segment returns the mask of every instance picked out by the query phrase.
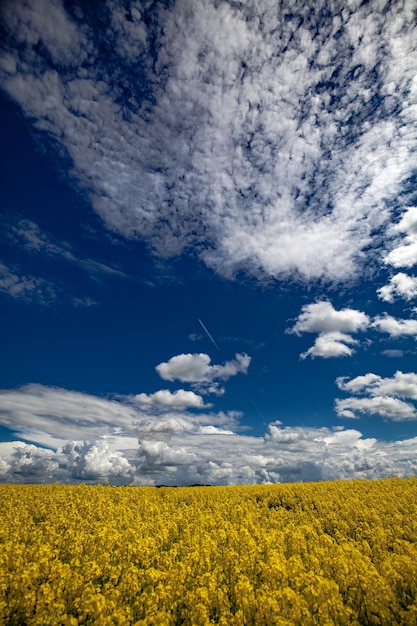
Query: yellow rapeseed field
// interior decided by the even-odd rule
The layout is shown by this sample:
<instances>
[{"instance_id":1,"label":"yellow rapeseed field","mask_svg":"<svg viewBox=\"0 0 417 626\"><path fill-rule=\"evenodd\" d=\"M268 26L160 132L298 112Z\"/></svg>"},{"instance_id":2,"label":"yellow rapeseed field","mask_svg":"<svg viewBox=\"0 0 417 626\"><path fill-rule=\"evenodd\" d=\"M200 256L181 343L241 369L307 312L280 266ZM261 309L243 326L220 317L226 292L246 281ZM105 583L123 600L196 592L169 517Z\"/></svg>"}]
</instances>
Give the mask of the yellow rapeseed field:
<instances>
[{"instance_id":1,"label":"yellow rapeseed field","mask_svg":"<svg viewBox=\"0 0 417 626\"><path fill-rule=\"evenodd\" d=\"M223 487L176 488L39 485L0 485L0 623L6 625L204 625L208 624L237 625L400 625L417 626L417 479L393 479L365 481Z\"/></svg>"}]
</instances>

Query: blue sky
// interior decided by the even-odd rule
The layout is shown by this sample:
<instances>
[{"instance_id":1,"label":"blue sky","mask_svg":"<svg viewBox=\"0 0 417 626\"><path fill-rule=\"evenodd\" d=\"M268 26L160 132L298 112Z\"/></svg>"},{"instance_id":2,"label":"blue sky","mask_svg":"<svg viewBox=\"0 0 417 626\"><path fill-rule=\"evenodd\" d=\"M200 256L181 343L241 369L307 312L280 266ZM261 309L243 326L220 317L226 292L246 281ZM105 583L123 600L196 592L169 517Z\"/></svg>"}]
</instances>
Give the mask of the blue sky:
<instances>
[{"instance_id":1,"label":"blue sky","mask_svg":"<svg viewBox=\"0 0 417 626\"><path fill-rule=\"evenodd\" d=\"M15 0L1 3L2 48L0 54L1 193L0 280L2 367L0 379L0 480L8 482L104 482L116 484L231 484L417 475L417 210L416 205L417 37L414 1L333 2L180 0L167 2Z\"/></svg>"}]
</instances>

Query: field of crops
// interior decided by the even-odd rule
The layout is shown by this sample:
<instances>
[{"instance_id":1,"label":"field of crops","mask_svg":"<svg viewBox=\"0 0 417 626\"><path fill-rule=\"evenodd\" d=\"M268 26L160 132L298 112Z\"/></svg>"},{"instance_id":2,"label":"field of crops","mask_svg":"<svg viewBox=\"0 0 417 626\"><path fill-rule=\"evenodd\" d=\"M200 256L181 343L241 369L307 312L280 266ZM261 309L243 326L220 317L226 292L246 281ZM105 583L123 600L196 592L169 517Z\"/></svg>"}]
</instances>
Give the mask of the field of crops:
<instances>
[{"instance_id":1,"label":"field of crops","mask_svg":"<svg viewBox=\"0 0 417 626\"><path fill-rule=\"evenodd\" d=\"M388 479L381 481L364 481L258 486L176 488L38 485L0 485L0 623L7 625L145 624L166 625L244 624L275 625L417 625L417 479Z\"/></svg>"}]
</instances>

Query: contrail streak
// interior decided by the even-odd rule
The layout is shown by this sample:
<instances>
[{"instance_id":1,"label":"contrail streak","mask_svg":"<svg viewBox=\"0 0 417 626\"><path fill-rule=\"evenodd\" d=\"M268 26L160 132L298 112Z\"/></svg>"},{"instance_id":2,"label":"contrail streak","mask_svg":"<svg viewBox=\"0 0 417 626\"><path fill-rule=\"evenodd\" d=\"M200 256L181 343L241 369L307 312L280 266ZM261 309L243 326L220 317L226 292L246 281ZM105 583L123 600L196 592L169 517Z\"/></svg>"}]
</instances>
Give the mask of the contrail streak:
<instances>
[{"instance_id":1,"label":"contrail streak","mask_svg":"<svg viewBox=\"0 0 417 626\"><path fill-rule=\"evenodd\" d=\"M257 406L249 393L241 381L238 381L244 393L258 414L260 416L265 427L267 426L264 416ZM197 319L205 332L213 344L224 359L226 358L222 351L219 347L203 322L199 319Z\"/></svg>"},{"instance_id":2,"label":"contrail streak","mask_svg":"<svg viewBox=\"0 0 417 626\"><path fill-rule=\"evenodd\" d=\"M204 324L199 318L198 320L199 322L202 327L207 335L218 351L219 351L221 355L222 353L220 349L212 336Z\"/></svg>"}]
</instances>

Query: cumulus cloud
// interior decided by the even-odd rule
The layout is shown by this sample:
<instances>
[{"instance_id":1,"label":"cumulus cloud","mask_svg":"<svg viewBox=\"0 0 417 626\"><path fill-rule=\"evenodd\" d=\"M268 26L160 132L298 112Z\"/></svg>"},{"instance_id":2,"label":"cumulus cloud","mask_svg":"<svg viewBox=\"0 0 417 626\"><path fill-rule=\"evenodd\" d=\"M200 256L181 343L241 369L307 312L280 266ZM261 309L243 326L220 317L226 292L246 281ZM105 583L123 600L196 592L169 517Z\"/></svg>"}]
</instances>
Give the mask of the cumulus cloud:
<instances>
[{"instance_id":1,"label":"cumulus cloud","mask_svg":"<svg viewBox=\"0 0 417 626\"><path fill-rule=\"evenodd\" d=\"M168 390L160 390L150 395L143 393L137 394L134 398L137 402L145 404L169 406L177 406L183 408L187 407L200 408L204 408L204 402L202 397L192 391L188 391L180 389L172 393Z\"/></svg>"},{"instance_id":2,"label":"cumulus cloud","mask_svg":"<svg viewBox=\"0 0 417 626\"><path fill-rule=\"evenodd\" d=\"M110 450L109 444L102 440L95 443L89 442L68 442L62 449L59 456L64 457L66 469L74 479L91 481L104 480L115 479L120 484L132 482L133 476L133 469L129 462L123 455L121 451Z\"/></svg>"},{"instance_id":3,"label":"cumulus cloud","mask_svg":"<svg viewBox=\"0 0 417 626\"><path fill-rule=\"evenodd\" d=\"M11 442L0 442L0 481L10 483L29 482L53 482L60 474L60 470L59 461L54 451L19 441Z\"/></svg>"},{"instance_id":4,"label":"cumulus cloud","mask_svg":"<svg viewBox=\"0 0 417 626\"><path fill-rule=\"evenodd\" d=\"M401 243L397 242L397 244L384 258L385 263L397 268L402 267L411 267L417 264L417 207L408 207L403 214L399 223L392 228L393 233L398 232L402 234Z\"/></svg>"},{"instance_id":5,"label":"cumulus cloud","mask_svg":"<svg viewBox=\"0 0 417 626\"><path fill-rule=\"evenodd\" d=\"M403 214L399 223L393 227L393 229L402 233L405 233L409 236L417 236L417 207L407 207Z\"/></svg>"},{"instance_id":6,"label":"cumulus cloud","mask_svg":"<svg viewBox=\"0 0 417 626\"><path fill-rule=\"evenodd\" d=\"M378 296L381 300L391 303L395 301L395 297L400 297L406 300L411 300L417 296L417 277L408 275L401 272L391 277L388 284L382 287L377 290Z\"/></svg>"},{"instance_id":7,"label":"cumulus cloud","mask_svg":"<svg viewBox=\"0 0 417 626\"><path fill-rule=\"evenodd\" d=\"M134 431L140 441L152 438L160 439L168 441L174 435L196 434L201 433L208 434L213 432L217 434L227 434L232 433L239 429L239 421L242 416L239 412L232 411L224 412L194 413L192 414L185 411L173 410L166 407L157 413L150 408L147 413L140 412L134 425Z\"/></svg>"},{"instance_id":8,"label":"cumulus cloud","mask_svg":"<svg viewBox=\"0 0 417 626\"><path fill-rule=\"evenodd\" d=\"M210 425L206 426L201 426L199 430L200 435L201 434L208 435L232 435L236 434L231 430L228 430L220 428L216 426Z\"/></svg>"},{"instance_id":9,"label":"cumulus cloud","mask_svg":"<svg viewBox=\"0 0 417 626\"><path fill-rule=\"evenodd\" d=\"M350 356L354 353L353 345L360 343L351 337L350 333L355 333L365 329L369 326L370 318L363 312L348 308L336 310L328 300L304 305L293 327L286 332L299 335L303 333L320 333L314 345L299 356L304 360L307 356L328 358L333 357Z\"/></svg>"},{"instance_id":10,"label":"cumulus cloud","mask_svg":"<svg viewBox=\"0 0 417 626\"><path fill-rule=\"evenodd\" d=\"M178 380L182 382L195 383L199 385L203 385L206 392L211 390L217 393L217 388L209 384L218 379L226 381L231 377L241 373L246 374L251 361L251 357L244 353L235 355L235 360L227 361L222 365L211 365L211 358L206 353L189 353L174 356L167 362L163 362L156 366L156 370L162 379L170 381Z\"/></svg>"},{"instance_id":11,"label":"cumulus cloud","mask_svg":"<svg viewBox=\"0 0 417 626\"><path fill-rule=\"evenodd\" d=\"M390 336L395 338L405 336L412 336L417 337L417 320L413 319L398 319L386 314L380 316L376 316L372 322L371 326L380 332L388 333Z\"/></svg>"},{"instance_id":12,"label":"cumulus cloud","mask_svg":"<svg viewBox=\"0 0 417 626\"><path fill-rule=\"evenodd\" d=\"M393 225L388 231L394 236L394 246L384 258L384 262L389 265L396 268L410 268L417 264L417 207L407 207L403 213L399 222ZM403 272L399 272L390 278L389 283L377 290L379 298L387 302L392 303L396 297L404 298L409 301L417 296L417 277L408 275Z\"/></svg>"},{"instance_id":13,"label":"cumulus cloud","mask_svg":"<svg viewBox=\"0 0 417 626\"><path fill-rule=\"evenodd\" d=\"M280 6L265 0L246 3L179 0L170 4L108 3L97 11L80 2L20 0L1 4L1 17L6 35L0 58L0 84L37 129L67 157L62 164L88 193L94 208L109 228L128 237L145 239L156 254L167 256L191 249L217 272L229 277L241 269L263 276L342 280L351 277L372 254L374 237L388 222L390 201L397 198L413 170L416 135L415 81L417 61L412 0L401 3L384 3L377 12L369 3L347 6L339 0L329 8L327 0Z\"/></svg>"},{"instance_id":14,"label":"cumulus cloud","mask_svg":"<svg viewBox=\"0 0 417 626\"><path fill-rule=\"evenodd\" d=\"M18 441L0 443L0 480L8 483L31 482L53 482L58 481L66 483L77 481L94 482L107 480L114 484L129 484L133 478L132 473L133 469L121 451L112 451L104 441L97 441L96 443L71 441L56 451Z\"/></svg>"},{"instance_id":15,"label":"cumulus cloud","mask_svg":"<svg viewBox=\"0 0 417 626\"><path fill-rule=\"evenodd\" d=\"M414 266L417 262L417 242L416 237L407 237L406 239L407 243L401 245L394 249L389 253L385 259L385 262L397 268L404 267L408 268Z\"/></svg>"},{"instance_id":16,"label":"cumulus cloud","mask_svg":"<svg viewBox=\"0 0 417 626\"><path fill-rule=\"evenodd\" d=\"M377 415L396 421L413 420L417 419L417 412L414 406L399 399L389 396L378 396L369 398L358 398L336 399L336 411L339 417L351 418L355 419L357 416L356 412Z\"/></svg>"},{"instance_id":17,"label":"cumulus cloud","mask_svg":"<svg viewBox=\"0 0 417 626\"><path fill-rule=\"evenodd\" d=\"M352 345L357 345L359 342L346 333L336 332L321 333L315 341L314 345L299 356L304 360L307 356L324 358L350 356L354 353Z\"/></svg>"},{"instance_id":18,"label":"cumulus cloud","mask_svg":"<svg viewBox=\"0 0 417 626\"><path fill-rule=\"evenodd\" d=\"M336 400L336 411L339 417L356 418L358 412L379 415L385 418L395 421L413 420L417 419L417 409L413 403L404 401L404 399L417 400L417 374L397 371L392 378L383 378L378 375L371 373L351 379L340 377L335 381L339 389L355 394L361 394L368 397L353 397Z\"/></svg>"},{"instance_id":19,"label":"cumulus cloud","mask_svg":"<svg viewBox=\"0 0 417 626\"><path fill-rule=\"evenodd\" d=\"M157 466L168 466L175 467L194 464L198 461L198 456L193 452L187 451L184 447L176 448L171 447L163 441L142 441L139 447L139 455L142 459L141 470L153 469Z\"/></svg>"},{"instance_id":20,"label":"cumulus cloud","mask_svg":"<svg viewBox=\"0 0 417 626\"><path fill-rule=\"evenodd\" d=\"M375 374L369 373L363 376L359 376L350 380L343 377L336 379L336 383L341 390L356 393L361 392L365 392L374 396L387 394L396 395L417 400L417 374L413 373L404 373L401 371L397 371L392 378L383 378Z\"/></svg>"},{"instance_id":21,"label":"cumulus cloud","mask_svg":"<svg viewBox=\"0 0 417 626\"><path fill-rule=\"evenodd\" d=\"M369 317L363 312L348 308L336 310L329 301L319 301L317 302L303 306L295 324L289 332L299 335L305 332L314 333L322 333L339 332L354 333L364 329L369 325Z\"/></svg>"},{"instance_id":22,"label":"cumulus cloud","mask_svg":"<svg viewBox=\"0 0 417 626\"><path fill-rule=\"evenodd\" d=\"M354 346L358 345L359 341L353 338L350 334L369 329L373 329L379 332L388 334L394 338L411 336L417 338L417 319L398 319L386 313L371 318L364 312L348 308L337 311L329 301L320 301L315 303L304 305L293 327L287 330L288 333L293 333L299 336L304 333L319 333L314 345L300 355L303 360L309 356L326 358L335 357L351 356L354 352ZM378 290L385 300L389 301L392 295L392 286L386 286ZM400 289L407 289L410 295L412 283L406 276L406 280L400 279L396 284L401 285Z\"/></svg>"},{"instance_id":23,"label":"cumulus cloud","mask_svg":"<svg viewBox=\"0 0 417 626\"><path fill-rule=\"evenodd\" d=\"M262 438L239 433L240 415L235 413L188 412L161 405L156 413L152 412L153 405L144 405L147 411L131 404L131 397L124 403L61 389L33 387L3 392L0 397L0 423L12 429L21 436L31 436L33 443L18 441L0 443L0 480L10 482L109 482L113 484L186 484L199 483L220 484L278 482L343 478L378 478L389 475L417 475L417 439L388 442L363 437L359 430L336 428L288 427L279 422L270 423ZM368 374L364 381L351 381L350 388L361 389L379 384L383 392L390 393L394 384L396 393L414 394L415 378L397 375L391 380L382 380ZM377 396L372 396L391 418L392 411L403 411L401 419L411 419L406 403L392 402L398 398L386 396L391 404ZM369 410L363 405L353 410ZM339 410L352 410L352 404ZM53 444L55 449L42 447ZM78 439L71 437L77 431ZM345 379L341 385L349 385Z\"/></svg>"}]
</instances>

